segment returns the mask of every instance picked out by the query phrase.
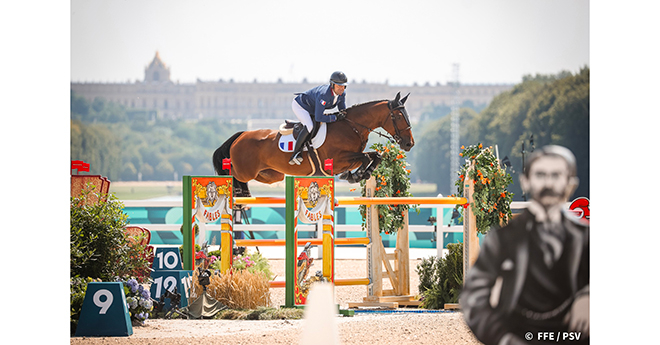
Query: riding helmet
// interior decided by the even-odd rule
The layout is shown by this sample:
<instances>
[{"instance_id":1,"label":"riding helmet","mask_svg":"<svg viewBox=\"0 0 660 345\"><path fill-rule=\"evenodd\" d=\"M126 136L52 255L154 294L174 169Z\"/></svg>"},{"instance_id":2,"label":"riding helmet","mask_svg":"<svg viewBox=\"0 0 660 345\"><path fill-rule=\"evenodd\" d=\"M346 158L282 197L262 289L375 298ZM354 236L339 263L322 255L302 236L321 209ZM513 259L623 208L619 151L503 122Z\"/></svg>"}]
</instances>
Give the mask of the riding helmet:
<instances>
[{"instance_id":1,"label":"riding helmet","mask_svg":"<svg viewBox=\"0 0 660 345\"><path fill-rule=\"evenodd\" d=\"M336 84L341 86L345 86L349 83L346 76L343 72L339 71L335 71L331 76L330 81L331 83Z\"/></svg>"}]
</instances>

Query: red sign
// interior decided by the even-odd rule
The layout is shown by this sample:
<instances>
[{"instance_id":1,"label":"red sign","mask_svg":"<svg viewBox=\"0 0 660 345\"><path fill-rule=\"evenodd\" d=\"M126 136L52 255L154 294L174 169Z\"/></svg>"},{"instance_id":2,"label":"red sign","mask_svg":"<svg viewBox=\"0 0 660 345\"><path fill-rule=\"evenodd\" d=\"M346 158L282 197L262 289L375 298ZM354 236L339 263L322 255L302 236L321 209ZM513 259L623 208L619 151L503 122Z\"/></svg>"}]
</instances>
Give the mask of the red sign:
<instances>
[{"instance_id":1,"label":"red sign","mask_svg":"<svg viewBox=\"0 0 660 345\"><path fill-rule=\"evenodd\" d=\"M333 176L333 159L326 159L324 162L324 169L330 171Z\"/></svg>"},{"instance_id":2,"label":"red sign","mask_svg":"<svg viewBox=\"0 0 660 345\"><path fill-rule=\"evenodd\" d=\"M222 162L222 166L223 170L230 170L231 168L231 159L229 158L224 158Z\"/></svg>"},{"instance_id":3,"label":"red sign","mask_svg":"<svg viewBox=\"0 0 660 345\"><path fill-rule=\"evenodd\" d=\"M74 169L78 171L78 172L83 171L89 172L90 167L90 163L86 163L80 160L73 160L75 161L71 161L71 169L74 170Z\"/></svg>"},{"instance_id":4,"label":"red sign","mask_svg":"<svg viewBox=\"0 0 660 345\"><path fill-rule=\"evenodd\" d=\"M585 219L588 221L590 218L589 199L584 197L580 197L576 199L570 204L569 209L573 211L579 218Z\"/></svg>"}]
</instances>

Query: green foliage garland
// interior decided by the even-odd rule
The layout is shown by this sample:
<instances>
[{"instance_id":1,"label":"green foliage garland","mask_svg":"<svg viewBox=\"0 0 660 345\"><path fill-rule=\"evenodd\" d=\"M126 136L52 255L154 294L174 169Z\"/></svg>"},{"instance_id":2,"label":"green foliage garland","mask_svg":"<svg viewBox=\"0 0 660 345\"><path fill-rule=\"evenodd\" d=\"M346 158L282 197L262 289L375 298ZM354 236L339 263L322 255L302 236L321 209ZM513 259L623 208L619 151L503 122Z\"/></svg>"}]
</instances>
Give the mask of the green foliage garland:
<instances>
[{"instance_id":1,"label":"green foliage garland","mask_svg":"<svg viewBox=\"0 0 660 345\"><path fill-rule=\"evenodd\" d=\"M511 213L510 204L514 195L507 191L507 187L512 183L512 178L505 170L500 168L499 163L492 151L492 147L484 148L480 142L479 144L466 147L461 147L463 151L459 155L466 159L466 163L461 168L459 172L459 178L455 184L458 188L459 195L464 195L464 186L465 178L470 178L474 183L474 189L472 209L476 217L476 226L479 233L486 234L491 227L500 225L508 221L511 217ZM475 167L468 172L469 162L473 162ZM460 204L455 207L460 210Z\"/></svg>"},{"instance_id":2,"label":"green foliage garland","mask_svg":"<svg viewBox=\"0 0 660 345\"><path fill-rule=\"evenodd\" d=\"M405 160L406 154L394 144L386 144L376 143L369 147L382 155L382 161L372 174L376 180L375 197L409 197L413 195L409 192L410 186L410 171L408 168L409 164ZM390 234L396 233L398 229L403 226L405 212L411 207L407 204L399 204L397 205L377 205L379 217L379 226L380 232L384 232ZM366 205L360 205L359 208L363 223L363 229L365 228L366 214ZM362 196L366 196L366 181L364 180L359 182L362 189Z\"/></svg>"}]
</instances>

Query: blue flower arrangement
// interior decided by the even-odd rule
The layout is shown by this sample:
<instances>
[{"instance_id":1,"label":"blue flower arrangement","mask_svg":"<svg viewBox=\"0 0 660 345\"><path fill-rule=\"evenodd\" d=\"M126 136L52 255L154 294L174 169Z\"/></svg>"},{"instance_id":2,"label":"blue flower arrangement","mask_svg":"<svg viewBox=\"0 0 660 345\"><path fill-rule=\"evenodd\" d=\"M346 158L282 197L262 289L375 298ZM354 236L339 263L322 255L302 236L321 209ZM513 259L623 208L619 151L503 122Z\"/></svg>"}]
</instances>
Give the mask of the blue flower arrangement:
<instances>
[{"instance_id":1,"label":"blue flower arrangement","mask_svg":"<svg viewBox=\"0 0 660 345\"><path fill-rule=\"evenodd\" d=\"M153 308L153 302L151 298L149 290L140 285L135 278L132 278L127 281L122 281L124 285L124 290L126 297L126 302L130 315L131 321L135 321L139 324L143 324L148 319Z\"/></svg>"}]
</instances>

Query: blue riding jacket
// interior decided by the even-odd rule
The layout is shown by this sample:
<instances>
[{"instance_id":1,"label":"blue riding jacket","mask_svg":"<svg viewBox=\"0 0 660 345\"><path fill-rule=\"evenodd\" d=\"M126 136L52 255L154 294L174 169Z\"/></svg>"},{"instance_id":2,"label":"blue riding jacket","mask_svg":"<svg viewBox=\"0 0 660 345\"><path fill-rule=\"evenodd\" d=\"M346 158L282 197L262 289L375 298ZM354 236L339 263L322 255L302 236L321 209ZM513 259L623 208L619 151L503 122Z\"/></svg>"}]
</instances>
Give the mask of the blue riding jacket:
<instances>
[{"instance_id":1,"label":"blue riding jacket","mask_svg":"<svg viewBox=\"0 0 660 345\"><path fill-rule=\"evenodd\" d=\"M337 120L336 115L328 115L324 114L324 109L331 109L336 106L340 111L346 109L345 100L346 91L337 97L337 102L333 104L334 100L334 94L330 84L326 84L315 87L302 93L296 93L295 101L312 115L317 122L333 122Z\"/></svg>"}]
</instances>

